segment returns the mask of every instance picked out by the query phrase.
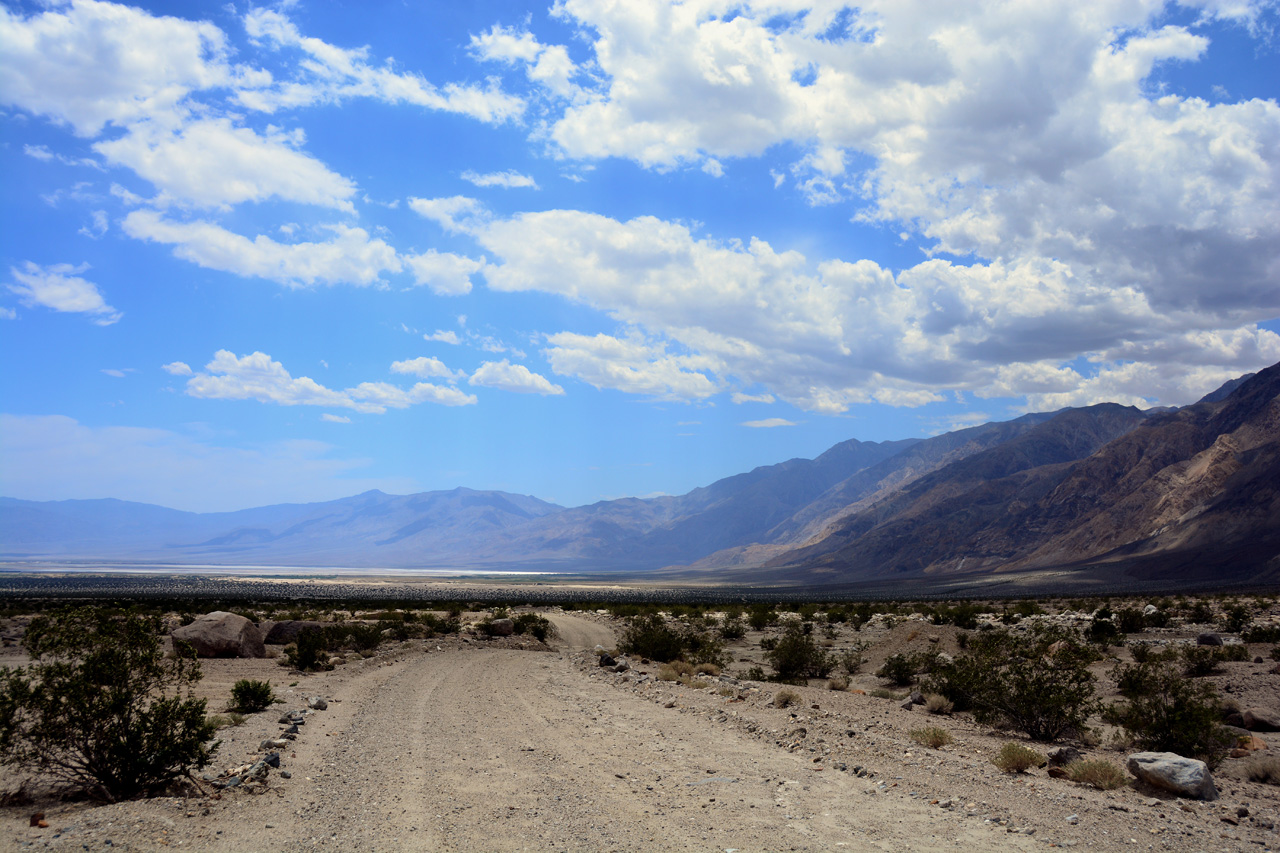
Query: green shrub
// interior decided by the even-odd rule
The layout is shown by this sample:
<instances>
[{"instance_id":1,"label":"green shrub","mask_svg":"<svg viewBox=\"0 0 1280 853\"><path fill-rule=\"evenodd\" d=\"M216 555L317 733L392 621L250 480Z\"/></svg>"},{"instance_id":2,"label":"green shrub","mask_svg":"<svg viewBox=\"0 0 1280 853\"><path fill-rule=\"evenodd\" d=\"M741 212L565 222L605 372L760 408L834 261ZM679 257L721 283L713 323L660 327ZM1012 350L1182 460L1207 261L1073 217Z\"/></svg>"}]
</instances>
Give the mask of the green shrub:
<instances>
[{"instance_id":1,"label":"green shrub","mask_svg":"<svg viewBox=\"0 0 1280 853\"><path fill-rule=\"evenodd\" d=\"M779 680L790 681L808 678L822 678L827 676L834 664L827 652L816 644L811 635L803 631L803 627L792 624L788 626L785 632L772 649L768 650L765 655Z\"/></svg>"},{"instance_id":2,"label":"green shrub","mask_svg":"<svg viewBox=\"0 0 1280 853\"><path fill-rule=\"evenodd\" d=\"M1060 631L1040 630L1026 635L1014 635L1004 631L983 632L971 640L969 652L948 663L938 664L925 682L926 691L944 695L953 702L956 710L972 710L979 722L1008 725L1039 741L1053 741L1068 732L1081 730L1094 707L1094 677L1087 667L1096 657L1089 649L1071 641ZM1064 641L1052 657L1049 651L1058 641Z\"/></svg>"},{"instance_id":3,"label":"green shrub","mask_svg":"<svg viewBox=\"0 0 1280 853\"><path fill-rule=\"evenodd\" d=\"M270 683L266 681L261 681L242 679L235 682L232 688L232 710L244 713L253 713L261 711L270 706L275 698Z\"/></svg>"},{"instance_id":4,"label":"green shrub","mask_svg":"<svg viewBox=\"0 0 1280 853\"><path fill-rule=\"evenodd\" d=\"M540 642L546 642L547 638L555 635L554 625L546 618L536 613L530 612L525 612L514 618L514 633L518 635L530 635Z\"/></svg>"},{"instance_id":5,"label":"green shrub","mask_svg":"<svg viewBox=\"0 0 1280 853\"><path fill-rule=\"evenodd\" d=\"M753 607L748 616L748 623L752 629L759 631L764 629L775 622L779 615L769 607L761 605Z\"/></svg>"},{"instance_id":6,"label":"green shrub","mask_svg":"<svg viewBox=\"0 0 1280 853\"><path fill-rule=\"evenodd\" d=\"M284 652L285 657L284 664L292 668L303 671L327 670L333 668L328 663L328 645L325 629L305 628L298 635L295 643L285 647Z\"/></svg>"},{"instance_id":7,"label":"green shrub","mask_svg":"<svg viewBox=\"0 0 1280 853\"><path fill-rule=\"evenodd\" d=\"M1041 753L1024 745L1013 742L1009 742L1004 744L993 758L992 763L1005 773L1022 773L1031 768L1044 766L1047 762L1047 758Z\"/></svg>"},{"instance_id":8,"label":"green shrub","mask_svg":"<svg viewBox=\"0 0 1280 853\"><path fill-rule=\"evenodd\" d=\"M1221 659L1216 647L1195 645L1182 648L1183 670L1188 677L1201 677L1209 675L1218 670Z\"/></svg>"},{"instance_id":9,"label":"green shrub","mask_svg":"<svg viewBox=\"0 0 1280 853\"><path fill-rule=\"evenodd\" d=\"M857 674L865 662L865 653L872 643L865 641L855 641L852 646L838 657L839 666L850 676Z\"/></svg>"},{"instance_id":10,"label":"green shrub","mask_svg":"<svg viewBox=\"0 0 1280 853\"><path fill-rule=\"evenodd\" d=\"M1126 730L1135 745L1145 750L1171 752L1205 761L1212 768L1220 762L1232 744L1233 738L1219 723L1222 710L1216 691L1211 684L1188 680L1169 660L1151 663L1117 666L1111 674L1125 700L1103 708L1103 719Z\"/></svg>"},{"instance_id":11,"label":"green shrub","mask_svg":"<svg viewBox=\"0 0 1280 853\"><path fill-rule=\"evenodd\" d=\"M1217 657L1220 662L1243 662L1251 660L1247 646L1240 643L1230 643L1217 648Z\"/></svg>"},{"instance_id":12,"label":"green shrub","mask_svg":"<svg viewBox=\"0 0 1280 853\"><path fill-rule=\"evenodd\" d=\"M763 681L767 680L767 675L761 667L757 666L754 666L749 668L745 676L746 680L757 681Z\"/></svg>"},{"instance_id":13,"label":"green shrub","mask_svg":"<svg viewBox=\"0 0 1280 853\"><path fill-rule=\"evenodd\" d=\"M1067 778L1074 782L1103 790L1111 790L1123 787L1128 783L1128 777L1126 773L1114 764L1103 759L1091 759L1072 762L1065 767Z\"/></svg>"},{"instance_id":14,"label":"green shrub","mask_svg":"<svg viewBox=\"0 0 1280 853\"><path fill-rule=\"evenodd\" d=\"M745 628L742 619L738 617L727 617L719 627L720 637L725 640L733 640L740 639L745 636Z\"/></svg>"},{"instance_id":15,"label":"green shrub","mask_svg":"<svg viewBox=\"0 0 1280 853\"><path fill-rule=\"evenodd\" d=\"M1249 609L1241 604L1235 604L1225 609L1220 625L1223 631L1234 634L1242 632L1249 624L1251 620Z\"/></svg>"},{"instance_id":16,"label":"green shrub","mask_svg":"<svg viewBox=\"0 0 1280 853\"><path fill-rule=\"evenodd\" d=\"M185 644L177 644L173 658L165 658L160 645L161 620L153 616L126 615L117 617L92 607L39 616L27 628L24 644L34 661L30 666L0 671L0 761L40 771L47 778L81 787L97 798L114 801L158 790L190 766L205 767L214 751L205 745L216 729L205 717L206 701L192 698L192 689L202 676L193 651Z\"/></svg>"},{"instance_id":17,"label":"green shrub","mask_svg":"<svg viewBox=\"0 0 1280 853\"><path fill-rule=\"evenodd\" d=\"M1120 633L1126 634L1141 633L1146 627L1146 619L1144 613L1136 608L1125 608L1116 613L1116 619Z\"/></svg>"},{"instance_id":18,"label":"green shrub","mask_svg":"<svg viewBox=\"0 0 1280 853\"><path fill-rule=\"evenodd\" d=\"M1271 660L1280 661L1280 644L1270 649L1269 656Z\"/></svg>"},{"instance_id":19,"label":"green shrub","mask_svg":"<svg viewBox=\"0 0 1280 853\"><path fill-rule=\"evenodd\" d=\"M907 734L913 741L933 749L937 749L954 742L954 738L947 730L937 726L931 726L911 731Z\"/></svg>"},{"instance_id":20,"label":"green shrub","mask_svg":"<svg viewBox=\"0 0 1280 853\"><path fill-rule=\"evenodd\" d=\"M619 643L619 649L624 653L663 662L673 661L680 658L684 651L684 645L680 634L672 628L658 614L645 614L630 618Z\"/></svg>"},{"instance_id":21,"label":"green shrub","mask_svg":"<svg viewBox=\"0 0 1280 853\"><path fill-rule=\"evenodd\" d=\"M1267 625L1265 626L1254 626L1247 629L1241 634L1241 639L1247 643L1273 643L1280 642L1280 625Z\"/></svg>"},{"instance_id":22,"label":"green shrub","mask_svg":"<svg viewBox=\"0 0 1280 853\"><path fill-rule=\"evenodd\" d=\"M878 678L883 678L898 686L908 686L915 682L919 662L916 656L899 653L895 653L887 658L882 666L875 674Z\"/></svg>"}]
</instances>

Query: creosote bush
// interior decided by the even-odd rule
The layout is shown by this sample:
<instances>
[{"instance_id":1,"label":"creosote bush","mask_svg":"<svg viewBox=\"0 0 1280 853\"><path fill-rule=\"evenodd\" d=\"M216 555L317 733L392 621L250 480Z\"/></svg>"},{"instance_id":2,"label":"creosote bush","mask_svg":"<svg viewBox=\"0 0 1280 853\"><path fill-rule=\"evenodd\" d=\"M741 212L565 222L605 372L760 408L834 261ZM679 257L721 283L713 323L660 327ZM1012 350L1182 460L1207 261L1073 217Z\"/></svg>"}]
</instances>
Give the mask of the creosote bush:
<instances>
[{"instance_id":1,"label":"creosote bush","mask_svg":"<svg viewBox=\"0 0 1280 853\"><path fill-rule=\"evenodd\" d=\"M1199 759L1214 768L1222 759L1232 744L1232 735L1218 723L1222 716L1222 708L1215 689L1211 684L1186 678L1171 661L1163 660L1132 665L1118 665L1111 673L1124 700L1102 709L1104 721L1125 728L1135 745L1144 750L1168 752Z\"/></svg>"},{"instance_id":2,"label":"creosote bush","mask_svg":"<svg viewBox=\"0 0 1280 853\"><path fill-rule=\"evenodd\" d=\"M822 678L827 676L834 664L827 652L816 644L812 636L804 630L803 625L793 624L789 625L772 649L767 650L765 656L773 668L777 679L783 681L797 681L809 678Z\"/></svg>"},{"instance_id":3,"label":"creosote bush","mask_svg":"<svg viewBox=\"0 0 1280 853\"><path fill-rule=\"evenodd\" d=\"M1031 768L1044 766L1047 762L1046 756L1039 752L1027 746L1013 742L1009 742L1004 744L993 758L992 763L1005 773L1021 773Z\"/></svg>"},{"instance_id":4,"label":"creosote bush","mask_svg":"<svg viewBox=\"0 0 1280 853\"><path fill-rule=\"evenodd\" d=\"M1123 787L1128 783L1128 777L1126 773L1114 764L1103 759L1089 759L1072 762L1064 768L1067 774L1067 778L1074 782L1102 790L1111 790Z\"/></svg>"},{"instance_id":5,"label":"creosote bush","mask_svg":"<svg viewBox=\"0 0 1280 853\"><path fill-rule=\"evenodd\" d=\"M216 729L205 717L206 702L190 695L202 675L192 648L179 643L172 658L166 658L160 646L161 624L158 616L116 615L98 608L79 608L35 618L28 627L23 643L34 660L30 666L0 671L0 761L40 771L53 780L73 785L102 800L116 801L159 790L192 765L202 769L211 759L213 750L205 745Z\"/></svg>"},{"instance_id":6,"label":"creosote bush","mask_svg":"<svg viewBox=\"0 0 1280 853\"><path fill-rule=\"evenodd\" d=\"M773 696L773 704L779 708L786 708L801 701L800 695L795 691L787 689L781 689Z\"/></svg>"},{"instance_id":7,"label":"creosote bush","mask_svg":"<svg viewBox=\"0 0 1280 853\"><path fill-rule=\"evenodd\" d=\"M933 749L937 749L954 742L954 738L947 730L937 726L931 726L910 731L908 735L913 741Z\"/></svg>"},{"instance_id":8,"label":"creosote bush","mask_svg":"<svg viewBox=\"0 0 1280 853\"><path fill-rule=\"evenodd\" d=\"M264 710L271 705L275 698L270 683L265 681L243 679L236 681L232 688L232 710L242 713L254 713Z\"/></svg>"}]
</instances>

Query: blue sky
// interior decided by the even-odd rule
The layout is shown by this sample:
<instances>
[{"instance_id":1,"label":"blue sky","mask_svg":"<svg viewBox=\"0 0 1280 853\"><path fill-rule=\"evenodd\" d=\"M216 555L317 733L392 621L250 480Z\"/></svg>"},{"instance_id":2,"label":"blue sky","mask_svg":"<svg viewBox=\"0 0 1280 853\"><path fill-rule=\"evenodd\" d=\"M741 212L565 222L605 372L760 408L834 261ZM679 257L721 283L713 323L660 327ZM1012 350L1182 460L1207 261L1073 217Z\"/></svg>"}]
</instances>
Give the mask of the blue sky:
<instances>
[{"instance_id":1,"label":"blue sky","mask_svg":"<svg viewBox=\"0 0 1280 853\"><path fill-rule=\"evenodd\" d=\"M1032 411L1111 401L1142 406L1187 404L1232 377L1280 361L1280 55L1276 3L1241 0L979 3L885 1L863 4L563 0L553 5L496 3L230 4L5 3L0 10L0 494L31 499L117 497L200 511L336 498L376 487L396 494L464 486L526 493L570 506L623 495L676 494L758 465L816 455L840 440L916 437Z\"/></svg>"}]
</instances>

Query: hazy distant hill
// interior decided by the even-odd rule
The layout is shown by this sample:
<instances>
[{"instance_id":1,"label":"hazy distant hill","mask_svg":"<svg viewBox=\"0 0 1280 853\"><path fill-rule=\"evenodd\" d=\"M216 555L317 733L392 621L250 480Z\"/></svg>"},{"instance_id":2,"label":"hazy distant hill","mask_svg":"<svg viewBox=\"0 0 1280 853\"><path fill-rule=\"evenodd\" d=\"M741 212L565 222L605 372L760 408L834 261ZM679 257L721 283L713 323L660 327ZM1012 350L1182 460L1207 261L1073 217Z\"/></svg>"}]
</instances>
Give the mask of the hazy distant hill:
<instances>
[{"instance_id":1,"label":"hazy distant hill","mask_svg":"<svg viewBox=\"0 0 1280 853\"><path fill-rule=\"evenodd\" d=\"M1228 383L1190 408L1146 411L1110 404L1028 415L921 440L840 443L813 460L795 459L729 477L680 496L609 501L568 509L527 496L464 488L396 497L376 491L325 503L269 506L229 513L198 514L115 500L36 502L0 498L0 557L283 566L530 568L664 573L743 583L833 583L1106 565L1132 577L1280 577L1280 365Z\"/></svg>"}]
</instances>

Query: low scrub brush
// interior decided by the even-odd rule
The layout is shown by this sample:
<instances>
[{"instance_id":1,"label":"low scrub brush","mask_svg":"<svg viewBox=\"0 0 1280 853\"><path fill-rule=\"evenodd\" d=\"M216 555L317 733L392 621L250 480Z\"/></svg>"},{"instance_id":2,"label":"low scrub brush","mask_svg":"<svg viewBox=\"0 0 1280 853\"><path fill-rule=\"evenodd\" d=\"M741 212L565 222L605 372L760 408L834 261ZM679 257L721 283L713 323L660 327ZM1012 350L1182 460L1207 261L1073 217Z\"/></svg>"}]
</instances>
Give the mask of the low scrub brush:
<instances>
[{"instance_id":1,"label":"low scrub brush","mask_svg":"<svg viewBox=\"0 0 1280 853\"><path fill-rule=\"evenodd\" d=\"M908 735L915 742L933 749L937 749L954 742L954 738L947 730L937 726L931 726L924 728L910 731Z\"/></svg>"},{"instance_id":2,"label":"low scrub brush","mask_svg":"<svg viewBox=\"0 0 1280 853\"><path fill-rule=\"evenodd\" d=\"M1036 750L1014 742L1005 743L992 760L993 764L1006 773L1021 773L1031 768L1044 766L1047 762L1046 756Z\"/></svg>"},{"instance_id":3,"label":"low scrub brush","mask_svg":"<svg viewBox=\"0 0 1280 853\"><path fill-rule=\"evenodd\" d=\"M783 689L774 694L773 703L777 708L786 708L801 701L801 696L795 691L787 689Z\"/></svg>"},{"instance_id":4,"label":"low scrub brush","mask_svg":"<svg viewBox=\"0 0 1280 853\"><path fill-rule=\"evenodd\" d=\"M1251 781L1266 784L1280 786L1280 758L1265 756L1255 756L1246 762L1243 769L1246 777Z\"/></svg>"},{"instance_id":5,"label":"low scrub brush","mask_svg":"<svg viewBox=\"0 0 1280 853\"><path fill-rule=\"evenodd\" d=\"M1111 790L1123 787L1128 783L1128 777L1126 773L1114 764L1102 759L1089 759L1072 762L1065 767L1067 778L1074 782L1103 790Z\"/></svg>"},{"instance_id":6,"label":"low scrub brush","mask_svg":"<svg viewBox=\"0 0 1280 853\"><path fill-rule=\"evenodd\" d=\"M948 715L952 713L955 704L949 700L944 696L934 693L925 695L925 708L928 713L936 715Z\"/></svg>"},{"instance_id":7,"label":"low scrub brush","mask_svg":"<svg viewBox=\"0 0 1280 853\"><path fill-rule=\"evenodd\" d=\"M828 689L835 691L844 691L848 690L850 683L849 679L844 676L834 676L828 680Z\"/></svg>"}]
</instances>

